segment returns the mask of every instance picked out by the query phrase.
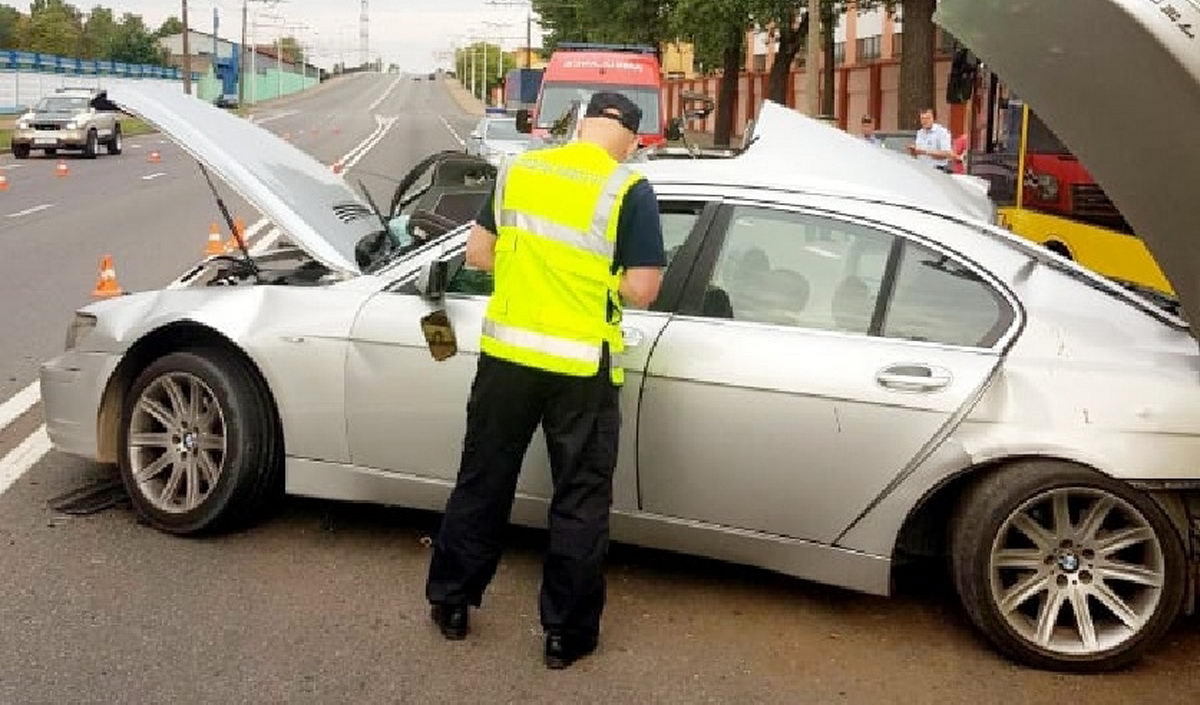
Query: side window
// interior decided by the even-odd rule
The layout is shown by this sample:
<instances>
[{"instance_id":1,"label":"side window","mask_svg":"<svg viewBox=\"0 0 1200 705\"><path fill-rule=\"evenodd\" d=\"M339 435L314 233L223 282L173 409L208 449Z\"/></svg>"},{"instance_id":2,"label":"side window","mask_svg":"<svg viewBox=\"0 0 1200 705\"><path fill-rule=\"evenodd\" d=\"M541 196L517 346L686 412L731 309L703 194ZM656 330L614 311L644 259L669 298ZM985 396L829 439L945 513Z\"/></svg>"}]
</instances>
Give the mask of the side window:
<instances>
[{"instance_id":1,"label":"side window","mask_svg":"<svg viewBox=\"0 0 1200 705\"><path fill-rule=\"evenodd\" d=\"M882 334L887 337L963 346L991 347L1011 325L1013 314L1006 301L974 272L949 257L913 243L906 243L898 271L893 294L889 302Z\"/></svg>"},{"instance_id":2,"label":"side window","mask_svg":"<svg viewBox=\"0 0 1200 705\"><path fill-rule=\"evenodd\" d=\"M703 203L663 201L660 204L660 216L662 225L664 244L668 267L675 261L675 257L686 242L697 222L704 207ZM491 296L494 284L491 274L462 267L449 283L448 292L469 295Z\"/></svg>"},{"instance_id":3,"label":"side window","mask_svg":"<svg viewBox=\"0 0 1200 705\"><path fill-rule=\"evenodd\" d=\"M862 226L812 215L737 205L733 210L728 232L702 303L703 316L780 325L864 334L870 332L894 238L888 234Z\"/></svg>"}]
</instances>

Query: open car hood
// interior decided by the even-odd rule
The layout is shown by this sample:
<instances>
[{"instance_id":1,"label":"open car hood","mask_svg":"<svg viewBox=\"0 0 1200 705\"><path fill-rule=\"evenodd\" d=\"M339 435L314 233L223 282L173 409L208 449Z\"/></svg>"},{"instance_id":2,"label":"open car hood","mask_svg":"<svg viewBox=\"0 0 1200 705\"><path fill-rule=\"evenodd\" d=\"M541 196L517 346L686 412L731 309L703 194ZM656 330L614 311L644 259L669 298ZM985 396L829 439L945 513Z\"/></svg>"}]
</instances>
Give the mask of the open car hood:
<instances>
[{"instance_id":1,"label":"open car hood","mask_svg":"<svg viewBox=\"0 0 1200 705\"><path fill-rule=\"evenodd\" d=\"M1027 101L1086 166L1147 245L1177 293L1195 337L1200 329L1200 132L1195 121L1200 114L1200 0L941 0L934 19L970 48Z\"/></svg>"},{"instance_id":2,"label":"open car hood","mask_svg":"<svg viewBox=\"0 0 1200 705\"><path fill-rule=\"evenodd\" d=\"M255 207L295 244L329 269L344 274L360 274L354 248L361 238L381 230L378 219L341 177L309 155L261 127L186 94L176 85L126 80L108 84L109 98L123 109L155 125Z\"/></svg>"},{"instance_id":3,"label":"open car hood","mask_svg":"<svg viewBox=\"0 0 1200 705\"><path fill-rule=\"evenodd\" d=\"M935 209L985 221L993 220L994 208L989 199L986 186L972 177L954 177L905 155L873 145L858 137L768 100L764 102L755 123L748 148L730 163L745 172L747 184L764 175L777 174L797 185L818 191L841 184L848 192Z\"/></svg>"}]
</instances>

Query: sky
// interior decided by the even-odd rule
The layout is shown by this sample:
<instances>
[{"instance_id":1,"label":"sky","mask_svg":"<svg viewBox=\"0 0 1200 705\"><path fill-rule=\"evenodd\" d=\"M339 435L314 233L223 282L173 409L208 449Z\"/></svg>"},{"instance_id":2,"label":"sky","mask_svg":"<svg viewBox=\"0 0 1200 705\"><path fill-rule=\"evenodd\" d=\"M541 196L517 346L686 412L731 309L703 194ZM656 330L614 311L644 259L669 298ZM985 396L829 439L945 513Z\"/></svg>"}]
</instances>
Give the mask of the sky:
<instances>
[{"instance_id":1,"label":"sky","mask_svg":"<svg viewBox=\"0 0 1200 705\"><path fill-rule=\"evenodd\" d=\"M448 55L454 45L485 36L509 49L524 45L527 5L518 0L501 0L514 4L506 8L489 5L487 0L369 0L371 58L383 57L385 66L394 62L406 71L427 72L438 66L450 67ZM347 64L358 64L360 0L280 0L273 2L250 0L251 15L258 14L262 25L304 24L314 29L289 32L314 45L314 63L327 68L344 58ZM214 6L219 10L221 37L240 41L242 0L188 0L190 20L202 31L211 31ZM73 0L76 6L86 9L97 3L111 8L119 15L124 12L140 13L151 27L157 27L168 15L180 15L181 0ZM264 44L272 40L281 30L262 26L254 40ZM534 46L539 45L538 30L534 25ZM503 26L493 26L486 23L507 23Z\"/></svg>"}]
</instances>

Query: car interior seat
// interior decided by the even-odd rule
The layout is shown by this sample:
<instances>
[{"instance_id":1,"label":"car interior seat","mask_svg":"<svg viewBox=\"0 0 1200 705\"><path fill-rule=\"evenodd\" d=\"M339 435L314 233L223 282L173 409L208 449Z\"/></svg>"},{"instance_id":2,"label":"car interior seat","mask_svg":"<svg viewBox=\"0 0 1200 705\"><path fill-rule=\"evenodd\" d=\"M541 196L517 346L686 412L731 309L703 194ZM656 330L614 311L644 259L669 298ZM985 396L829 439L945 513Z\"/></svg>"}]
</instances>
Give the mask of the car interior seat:
<instances>
[{"instance_id":1,"label":"car interior seat","mask_svg":"<svg viewBox=\"0 0 1200 705\"><path fill-rule=\"evenodd\" d=\"M832 301L832 312L834 320L840 331L863 333L868 332L874 313L875 301L866 283L856 275L850 275L843 279L835 290Z\"/></svg>"}]
</instances>

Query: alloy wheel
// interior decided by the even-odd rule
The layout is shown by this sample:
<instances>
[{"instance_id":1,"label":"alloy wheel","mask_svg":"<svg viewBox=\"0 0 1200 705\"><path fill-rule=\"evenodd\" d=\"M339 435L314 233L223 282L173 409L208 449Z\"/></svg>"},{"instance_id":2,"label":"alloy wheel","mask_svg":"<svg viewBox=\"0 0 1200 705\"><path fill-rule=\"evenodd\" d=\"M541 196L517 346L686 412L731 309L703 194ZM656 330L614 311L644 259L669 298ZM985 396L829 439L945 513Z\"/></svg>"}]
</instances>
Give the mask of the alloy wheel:
<instances>
[{"instance_id":1,"label":"alloy wheel","mask_svg":"<svg viewBox=\"0 0 1200 705\"><path fill-rule=\"evenodd\" d=\"M189 512L200 506L213 491L221 475L227 453L225 420L217 398L209 387L198 377L184 372L174 372L157 377L141 393L133 409L127 443L130 465L138 490L156 509L173 514Z\"/></svg>"},{"instance_id":2,"label":"alloy wheel","mask_svg":"<svg viewBox=\"0 0 1200 705\"><path fill-rule=\"evenodd\" d=\"M1113 650L1139 634L1154 614L1162 597L1166 572L1163 546L1149 520L1131 504L1107 491L1089 487L1070 487L1047 490L1028 500L1009 515L995 538L990 555L991 591L995 606L1011 630L1039 649L1062 656L1085 657Z\"/></svg>"}]
</instances>

